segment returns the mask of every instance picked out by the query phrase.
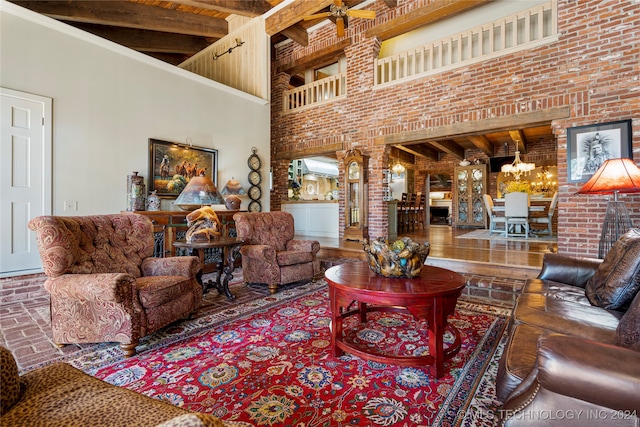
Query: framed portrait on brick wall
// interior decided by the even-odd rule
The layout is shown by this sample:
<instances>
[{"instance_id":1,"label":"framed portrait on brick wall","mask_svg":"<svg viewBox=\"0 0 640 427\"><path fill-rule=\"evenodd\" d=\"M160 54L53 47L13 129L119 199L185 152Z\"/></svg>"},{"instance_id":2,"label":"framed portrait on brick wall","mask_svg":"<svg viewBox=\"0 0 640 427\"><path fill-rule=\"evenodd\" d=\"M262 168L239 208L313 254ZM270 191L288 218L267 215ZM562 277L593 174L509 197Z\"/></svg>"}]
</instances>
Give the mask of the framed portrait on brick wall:
<instances>
[{"instance_id":1,"label":"framed portrait on brick wall","mask_svg":"<svg viewBox=\"0 0 640 427\"><path fill-rule=\"evenodd\" d=\"M631 120L620 121L567 128L567 146L568 182L581 182L586 181L595 173L605 160L616 158L632 158L632 132Z\"/></svg>"}]
</instances>

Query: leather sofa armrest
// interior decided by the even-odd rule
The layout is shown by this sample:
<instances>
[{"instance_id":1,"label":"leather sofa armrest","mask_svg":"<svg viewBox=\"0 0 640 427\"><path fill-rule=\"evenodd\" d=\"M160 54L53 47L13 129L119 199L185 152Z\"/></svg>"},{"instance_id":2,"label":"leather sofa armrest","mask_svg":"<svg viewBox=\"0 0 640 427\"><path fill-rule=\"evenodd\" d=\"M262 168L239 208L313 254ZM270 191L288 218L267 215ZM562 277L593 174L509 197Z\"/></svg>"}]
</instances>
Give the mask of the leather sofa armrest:
<instances>
[{"instance_id":1,"label":"leather sofa armrest","mask_svg":"<svg viewBox=\"0 0 640 427\"><path fill-rule=\"evenodd\" d=\"M67 274L53 278L47 279L44 284L45 289L50 293L59 297L90 301L109 301L117 303L131 300L132 285L134 284L136 279L132 275L124 273L93 273L91 274Z\"/></svg>"},{"instance_id":2,"label":"leather sofa armrest","mask_svg":"<svg viewBox=\"0 0 640 427\"><path fill-rule=\"evenodd\" d=\"M174 257L161 258L153 257L144 259L141 266L143 276L182 276L191 278L195 278L197 273L202 267L199 258L195 256L176 256Z\"/></svg>"},{"instance_id":3,"label":"leather sofa armrest","mask_svg":"<svg viewBox=\"0 0 640 427\"><path fill-rule=\"evenodd\" d=\"M625 348L560 334L550 334L538 340L537 362L538 372L537 379L541 387L555 393L571 397L621 411L634 411L640 415L640 352Z\"/></svg>"},{"instance_id":4,"label":"leather sofa armrest","mask_svg":"<svg viewBox=\"0 0 640 427\"><path fill-rule=\"evenodd\" d=\"M309 240L293 239L288 241L285 248L289 251L307 252L311 252L315 255L320 250L320 246L319 242L314 240Z\"/></svg>"},{"instance_id":5,"label":"leather sofa armrest","mask_svg":"<svg viewBox=\"0 0 640 427\"><path fill-rule=\"evenodd\" d=\"M553 281L584 288L588 279L592 277L602 262L600 259L571 257L559 254L544 254L542 269L537 278L540 279Z\"/></svg>"},{"instance_id":6,"label":"leather sofa armrest","mask_svg":"<svg viewBox=\"0 0 640 427\"><path fill-rule=\"evenodd\" d=\"M243 245L240 249L241 256L251 258L257 259L271 263L275 263L276 257L276 252L274 247L266 245Z\"/></svg>"}]
</instances>

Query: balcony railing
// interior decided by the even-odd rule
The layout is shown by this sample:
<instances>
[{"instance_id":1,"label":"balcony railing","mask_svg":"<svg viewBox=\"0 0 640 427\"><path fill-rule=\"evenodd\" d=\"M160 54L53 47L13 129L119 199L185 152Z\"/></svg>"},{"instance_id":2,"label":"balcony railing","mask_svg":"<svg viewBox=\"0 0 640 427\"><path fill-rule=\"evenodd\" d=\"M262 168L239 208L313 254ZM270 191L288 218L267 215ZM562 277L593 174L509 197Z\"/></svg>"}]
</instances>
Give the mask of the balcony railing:
<instances>
[{"instance_id":1,"label":"balcony railing","mask_svg":"<svg viewBox=\"0 0 640 427\"><path fill-rule=\"evenodd\" d=\"M316 105L323 103L334 101L338 99L346 97L346 73L339 73L339 74L327 77L284 92L283 97L283 112L289 112Z\"/></svg>"},{"instance_id":2,"label":"balcony railing","mask_svg":"<svg viewBox=\"0 0 640 427\"><path fill-rule=\"evenodd\" d=\"M555 0L481 26L392 56L376 59L374 67L374 86L386 85L441 72L517 51L527 49L557 40L557 9Z\"/></svg>"}]
</instances>

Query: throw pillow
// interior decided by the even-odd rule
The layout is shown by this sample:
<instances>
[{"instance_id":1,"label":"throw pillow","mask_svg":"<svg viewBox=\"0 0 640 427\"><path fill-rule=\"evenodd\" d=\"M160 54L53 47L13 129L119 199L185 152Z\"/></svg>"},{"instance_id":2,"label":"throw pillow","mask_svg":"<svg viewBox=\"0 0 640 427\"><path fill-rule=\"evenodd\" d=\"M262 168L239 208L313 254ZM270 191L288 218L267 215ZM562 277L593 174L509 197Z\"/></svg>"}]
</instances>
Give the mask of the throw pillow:
<instances>
[{"instance_id":1,"label":"throw pillow","mask_svg":"<svg viewBox=\"0 0 640 427\"><path fill-rule=\"evenodd\" d=\"M0 416L7 412L20 400L22 393L20 380L17 365L13 356L9 350L0 346Z\"/></svg>"},{"instance_id":2,"label":"throw pillow","mask_svg":"<svg viewBox=\"0 0 640 427\"><path fill-rule=\"evenodd\" d=\"M616 330L616 340L618 345L640 351L640 293L638 293L627 311L621 319Z\"/></svg>"},{"instance_id":3,"label":"throw pillow","mask_svg":"<svg viewBox=\"0 0 640 427\"><path fill-rule=\"evenodd\" d=\"M585 288L587 297L592 305L610 309L626 309L640 289L640 229L631 229L621 237L617 241L606 255L604 260L595 273L587 282Z\"/></svg>"}]
</instances>

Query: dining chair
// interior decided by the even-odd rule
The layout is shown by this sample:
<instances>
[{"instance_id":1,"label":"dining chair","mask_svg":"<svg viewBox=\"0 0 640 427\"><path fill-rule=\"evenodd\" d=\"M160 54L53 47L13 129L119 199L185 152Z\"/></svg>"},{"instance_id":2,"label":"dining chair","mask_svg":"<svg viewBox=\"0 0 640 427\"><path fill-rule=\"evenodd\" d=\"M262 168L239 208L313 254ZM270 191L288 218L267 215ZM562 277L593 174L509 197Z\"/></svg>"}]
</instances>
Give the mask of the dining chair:
<instances>
[{"instance_id":1,"label":"dining chair","mask_svg":"<svg viewBox=\"0 0 640 427\"><path fill-rule=\"evenodd\" d=\"M523 237L523 234L515 231L518 228L524 227L524 237L528 239L529 231L529 194L522 192L514 192L505 194L505 216L506 220L505 227L505 237L516 236Z\"/></svg>"},{"instance_id":2,"label":"dining chair","mask_svg":"<svg viewBox=\"0 0 640 427\"><path fill-rule=\"evenodd\" d=\"M558 200L558 194L556 191L553 196L552 200L547 211L547 215L539 217L533 217L528 220L532 224L547 224L547 230L541 230L537 232L539 233L553 235L552 224L553 226L553 217L557 206Z\"/></svg>"},{"instance_id":3,"label":"dining chair","mask_svg":"<svg viewBox=\"0 0 640 427\"><path fill-rule=\"evenodd\" d=\"M493 200L489 194L484 194L483 197L485 208L489 217L489 228L490 234L496 232L501 232L502 234L503 230L497 230L495 225L501 223L506 225L506 220L505 216L499 215L496 214L495 208Z\"/></svg>"},{"instance_id":4,"label":"dining chair","mask_svg":"<svg viewBox=\"0 0 640 427\"><path fill-rule=\"evenodd\" d=\"M416 226L420 225L423 231L425 226L426 204L426 197L421 192L417 193L415 206L414 211L415 217L414 222Z\"/></svg>"}]
</instances>

